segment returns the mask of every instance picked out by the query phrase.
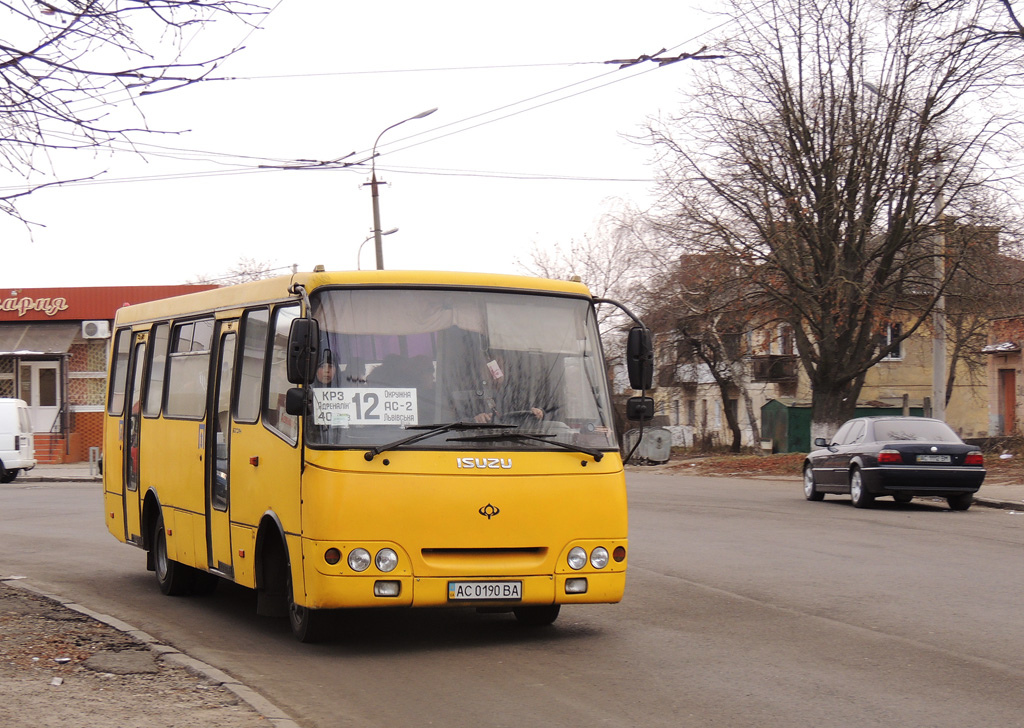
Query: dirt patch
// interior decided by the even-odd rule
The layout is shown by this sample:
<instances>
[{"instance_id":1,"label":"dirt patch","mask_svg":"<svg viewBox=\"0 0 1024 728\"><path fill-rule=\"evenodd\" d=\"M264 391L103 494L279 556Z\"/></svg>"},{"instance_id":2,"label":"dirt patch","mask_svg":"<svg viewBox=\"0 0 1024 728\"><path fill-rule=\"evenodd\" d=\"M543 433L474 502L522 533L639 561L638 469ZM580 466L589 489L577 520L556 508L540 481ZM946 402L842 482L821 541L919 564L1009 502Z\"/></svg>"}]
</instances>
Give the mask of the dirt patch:
<instances>
[{"instance_id":1,"label":"dirt patch","mask_svg":"<svg viewBox=\"0 0 1024 728\"><path fill-rule=\"evenodd\" d=\"M266 728L271 724L228 690L184 669L158 660L148 648L123 633L39 595L0 582L0 710L0 726L7 728L34 728L51 725L84 726L96 728ZM106 672L89 666L109 664L115 654L114 664L137 665L137 669Z\"/></svg>"}]
</instances>

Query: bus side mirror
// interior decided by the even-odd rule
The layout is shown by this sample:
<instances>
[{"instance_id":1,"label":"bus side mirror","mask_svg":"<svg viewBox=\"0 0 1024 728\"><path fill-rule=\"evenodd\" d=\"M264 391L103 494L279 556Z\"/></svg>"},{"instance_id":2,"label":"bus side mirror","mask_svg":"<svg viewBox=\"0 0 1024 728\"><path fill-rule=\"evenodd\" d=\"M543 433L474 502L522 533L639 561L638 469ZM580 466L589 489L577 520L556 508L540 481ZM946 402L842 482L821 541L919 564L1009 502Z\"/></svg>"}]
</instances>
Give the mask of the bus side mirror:
<instances>
[{"instance_id":1,"label":"bus side mirror","mask_svg":"<svg viewBox=\"0 0 1024 728\"><path fill-rule=\"evenodd\" d=\"M308 414L307 399L307 394L308 390L303 388L294 387L287 389L285 397L285 409L287 414L293 416L304 416Z\"/></svg>"},{"instance_id":2,"label":"bus side mirror","mask_svg":"<svg viewBox=\"0 0 1024 728\"><path fill-rule=\"evenodd\" d=\"M653 419L655 410L655 403L653 397L632 397L627 400L626 407L626 416L629 421L649 421Z\"/></svg>"},{"instance_id":3,"label":"bus side mirror","mask_svg":"<svg viewBox=\"0 0 1024 728\"><path fill-rule=\"evenodd\" d=\"M652 336L649 329L640 327L634 327L629 330L627 345L627 369L631 388L638 390L648 390L652 388L653 380L653 361L654 357Z\"/></svg>"},{"instance_id":4,"label":"bus side mirror","mask_svg":"<svg viewBox=\"0 0 1024 728\"><path fill-rule=\"evenodd\" d=\"M311 382L315 378L319 340L319 325L314 319L306 318L297 318L291 323L288 342L287 375L288 381L293 384L303 384Z\"/></svg>"}]
</instances>

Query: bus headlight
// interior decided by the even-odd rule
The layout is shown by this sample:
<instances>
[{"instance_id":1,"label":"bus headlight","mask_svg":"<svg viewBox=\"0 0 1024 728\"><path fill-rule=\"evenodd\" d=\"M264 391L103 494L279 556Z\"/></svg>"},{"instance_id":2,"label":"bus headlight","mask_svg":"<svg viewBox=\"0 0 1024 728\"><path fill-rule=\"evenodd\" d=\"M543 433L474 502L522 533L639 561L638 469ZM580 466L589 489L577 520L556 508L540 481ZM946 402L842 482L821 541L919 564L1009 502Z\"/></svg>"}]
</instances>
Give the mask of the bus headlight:
<instances>
[{"instance_id":1,"label":"bus headlight","mask_svg":"<svg viewBox=\"0 0 1024 728\"><path fill-rule=\"evenodd\" d=\"M571 549L568 554L567 559L568 565L574 570L582 569L587 564L587 555L585 550L581 547L578 546Z\"/></svg>"},{"instance_id":2,"label":"bus headlight","mask_svg":"<svg viewBox=\"0 0 1024 728\"><path fill-rule=\"evenodd\" d=\"M591 554L590 561L591 565L596 569L602 569L609 563L609 552L603 547L596 547Z\"/></svg>"},{"instance_id":3,"label":"bus headlight","mask_svg":"<svg viewBox=\"0 0 1024 728\"><path fill-rule=\"evenodd\" d=\"M375 564L378 570L382 572L391 572L397 567L398 559L396 552L389 548L384 548L377 552L375 559Z\"/></svg>"},{"instance_id":4,"label":"bus headlight","mask_svg":"<svg viewBox=\"0 0 1024 728\"><path fill-rule=\"evenodd\" d=\"M356 572L361 572L366 570L371 564L371 555L365 548L356 548L349 553L347 561L350 568Z\"/></svg>"}]
</instances>

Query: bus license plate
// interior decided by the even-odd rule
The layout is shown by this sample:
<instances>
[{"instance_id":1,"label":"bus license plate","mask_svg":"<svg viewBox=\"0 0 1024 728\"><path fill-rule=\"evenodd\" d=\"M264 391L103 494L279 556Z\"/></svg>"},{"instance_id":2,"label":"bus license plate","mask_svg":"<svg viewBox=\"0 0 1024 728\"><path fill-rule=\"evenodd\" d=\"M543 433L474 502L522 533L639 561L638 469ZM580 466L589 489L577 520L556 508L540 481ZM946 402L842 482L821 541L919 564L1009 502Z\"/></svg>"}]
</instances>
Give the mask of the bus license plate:
<instances>
[{"instance_id":1,"label":"bus license plate","mask_svg":"<svg viewBox=\"0 0 1024 728\"><path fill-rule=\"evenodd\" d=\"M924 463L951 463L951 455L942 455L920 454L917 457L917 462Z\"/></svg>"},{"instance_id":2,"label":"bus license plate","mask_svg":"<svg viewBox=\"0 0 1024 728\"><path fill-rule=\"evenodd\" d=\"M517 601L522 599L522 582L518 581L449 581L448 588L450 601L459 601L500 600Z\"/></svg>"}]
</instances>

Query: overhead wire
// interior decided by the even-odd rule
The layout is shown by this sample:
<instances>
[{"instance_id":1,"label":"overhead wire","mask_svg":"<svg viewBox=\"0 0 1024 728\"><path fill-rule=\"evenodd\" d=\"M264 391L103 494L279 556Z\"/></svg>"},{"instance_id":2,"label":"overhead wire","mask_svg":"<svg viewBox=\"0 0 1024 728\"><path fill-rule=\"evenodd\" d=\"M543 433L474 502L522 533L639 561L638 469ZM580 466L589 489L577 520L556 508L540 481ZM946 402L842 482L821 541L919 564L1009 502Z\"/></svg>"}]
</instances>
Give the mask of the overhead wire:
<instances>
[{"instance_id":1,"label":"overhead wire","mask_svg":"<svg viewBox=\"0 0 1024 728\"><path fill-rule=\"evenodd\" d=\"M663 66L655 65L632 74L618 75L625 65L601 74L430 129L405 136L380 146L377 153L378 157L436 141L526 113L650 73ZM298 169L309 171L349 168L362 169L361 165L370 160L333 166L328 161L290 169L287 165L299 161L308 163L314 160L295 160L187 149L143 142L113 141L109 145L117 151L140 151L144 154L182 161L199 161L229 166L237 163L237 169L203 171L101 179L82 180L72 184L84 185L202 178ZM245 77L229 76L210 78L211 82L386 73L433 72L605 64L609 61L578 61L569 63L518 64L499 66L474 66L428 69L400 69ZM651 180L640 180L529 173L509 173L465 170L421 169L417 170L395 167L395 171L443 176L470 176L530 180L607 181L647 182ZM517 107L588 84L592 84L611 76L610 80L522 108ZM713 32L736 20L732 17L702 33ZM674 51L696 41L698 35L667 50ZM252 27L242 42L259 29L260 25ZM279 0L261 22L283 3ZM372 150L364 150L355 156L369 154ZM23 189L27 186L0 188L1 189ZM653 60L649 55L635 60ZM400 147L405 141L421 139ZM516 109L510 113L500 114L510 109ZM436 133L446 129L451 130L442 134ZM481 120L468 126L473 120Z\"/></svg>"}]
</instances>

